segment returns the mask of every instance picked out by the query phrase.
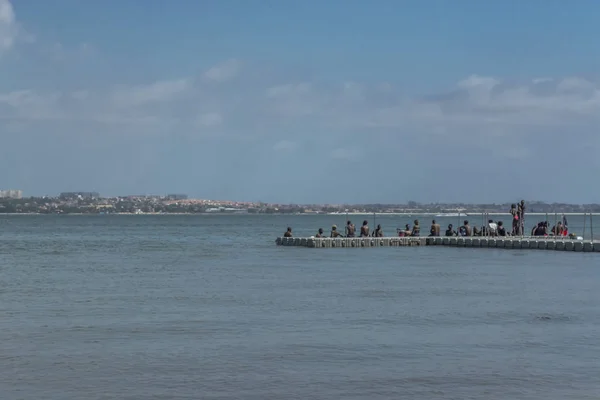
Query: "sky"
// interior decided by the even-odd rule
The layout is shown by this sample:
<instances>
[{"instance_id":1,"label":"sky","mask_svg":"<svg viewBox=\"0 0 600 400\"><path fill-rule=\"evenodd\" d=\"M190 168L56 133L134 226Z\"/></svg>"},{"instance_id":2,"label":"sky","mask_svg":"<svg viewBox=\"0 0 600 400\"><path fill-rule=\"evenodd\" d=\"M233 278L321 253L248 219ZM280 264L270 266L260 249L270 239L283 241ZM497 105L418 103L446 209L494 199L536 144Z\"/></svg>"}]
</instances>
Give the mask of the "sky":
<instances>
[{"instance_id":1,"label":"sky","mask_svg":"<svg viewBox=\"0 0 600 400\"><path fill-rule=\"evenodd\" d=\"M164 0L0 0L0 189L22 189L25 196L54 195L64 191L98 191L102 196L183 193L195 198L292 203L514 202L521 199L579 203L599 202L600 142L600 53L598 49L600 1L586 0L571 3L553 0L456 1L338 0L322 1Z\"/></svg>"}]
</instances>

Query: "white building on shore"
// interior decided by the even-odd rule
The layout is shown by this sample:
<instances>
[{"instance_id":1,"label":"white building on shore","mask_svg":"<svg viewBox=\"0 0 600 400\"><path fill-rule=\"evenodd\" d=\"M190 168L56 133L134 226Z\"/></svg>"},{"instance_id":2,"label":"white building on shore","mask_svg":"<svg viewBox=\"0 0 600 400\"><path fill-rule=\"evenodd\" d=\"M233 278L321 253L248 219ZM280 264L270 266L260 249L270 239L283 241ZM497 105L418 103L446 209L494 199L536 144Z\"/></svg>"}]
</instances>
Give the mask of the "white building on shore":
<instances>
[{"instance_id":1,"label":"white building on shore","mask_svg":"<svg viewBox=\"0 0 600 400\"><path fill-rule=\"evenodd\" d=\"M16 190L10 189L8 190L0 190L0 198L17 199L21 199L22 197L22 191L20 190Z\"/></svg>"}]
</instances>

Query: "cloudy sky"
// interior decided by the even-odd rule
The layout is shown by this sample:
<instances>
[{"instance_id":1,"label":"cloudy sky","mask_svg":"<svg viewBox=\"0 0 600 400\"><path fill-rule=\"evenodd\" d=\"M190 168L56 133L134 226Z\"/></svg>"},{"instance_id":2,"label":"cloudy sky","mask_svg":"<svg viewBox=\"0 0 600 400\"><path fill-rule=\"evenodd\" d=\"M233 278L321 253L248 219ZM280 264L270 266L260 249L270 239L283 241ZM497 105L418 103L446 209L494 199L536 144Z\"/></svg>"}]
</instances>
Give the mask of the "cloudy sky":
<instances>
[{"instance_id":1,"label":"cloudy sky","mask_svg":"<svg viewBox=\"0 0 600 400\"><path fill-rule=\"evenodd\" d=\"M600 32L600 3L590 0L570 3L550 0L512 1L300 1L208 0L204 1L114 0L0 0L0 188L24 189L25 195L54 195L62 191L94 190L106 195L186 193L193 197L284 202L514 201L523 198L549 201L600 202L600 85L600 53L596 38Z\"/></svg>"}]
</instances>

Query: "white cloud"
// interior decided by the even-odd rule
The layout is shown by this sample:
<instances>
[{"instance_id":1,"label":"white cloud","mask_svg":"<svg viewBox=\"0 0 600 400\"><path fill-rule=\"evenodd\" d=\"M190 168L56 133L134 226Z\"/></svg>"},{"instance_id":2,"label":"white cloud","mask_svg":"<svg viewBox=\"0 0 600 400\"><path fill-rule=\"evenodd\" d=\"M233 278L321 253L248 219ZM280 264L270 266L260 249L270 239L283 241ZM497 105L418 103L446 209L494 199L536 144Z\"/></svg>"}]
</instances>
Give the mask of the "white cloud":
<instances>
[{"instance_id":1,"label":"white cloud","mask_svg":"<svg viewBox=\"0 0 600 400\"><path fill-rule=\"evenodd\" d=\"M467 92L472 103L482 106L486 105L491 101L492 91L500 82L494 78L490 77L483 77L476 75L471 75L470 77L458 83L458 88L466 91Z\"/></svg>"},{"instance_id":2,"label":"white cloud","mask_svg":"<svg viewBox=\"0 0 600 400\"><path fill-rule=\"evenodd\" d=\"M487 181L490 176L503 175L512 194L524 169L537 178L547 175L545 169L534 172L539 158L546 160L556 152L567 155L576 154L588 181L593 180L600 143L595 131L600 124L600 82L579 76L553 77L538 76L517 84L505 78L468 74L445 90L407 95L399 84L390 85L389 80L403 77L382 76L379 82L362 82L344 77L338 81L313 80L302 74L302 67L278 71L276 65L254 70L237 59L227 60L193 76L147 78L157 69L142 70L141 59L112 58L90 43L68 45L50 32L40 32L40 40L28 49L21 43L35 40L23 30L9 0L0 0L0 66L5 79L0 89L0 162L0 170L8 171L0 179L19 179L14 171L28 170L37 184L44 183L44 166L70 158L82 165L97 156L86 171L70 168L52 174L61 180L78 179L87 185L89 175L97 174L107 157L99 155L105 148L131 162L97 178L102 185L133 166L144 173L131 173L129 185L146 173L147 157L137 166L131 153L146 145L150 159L163 157L165 169L178 168L178 173L154 171L155 177L170 182L177 175L185 186L200 176L224 194L255 180L286 181L280 186L303 195L332 191L330 176L321 172L333 164L367 159L369 164L384 166L373 192L386 181L398 176L397 165L402 162L416 168L410 169L415 191L421 192L424 181L432 180L431 186L443 185L450 176L467 176L476 181ZM337 179L344 184L354 184L358 179L375 184L371 169L358 169ZM259 157L266 150L274 157L276 151L292 161L285 171L274 167L272 157ZM225 155L237 162L220 166L221 179L215 178L214 167ZM140 71L135 84L123 80L135 67ZM393 196L412 191L405 183ZM10 148L28 148L17 158ZM260 195L266 186L251 185ZM593 188L586 184L580 187L592 194ZM526 183L521 189L534 188L536 183ZM556 179L565 169L556 171L550 178ZM1 57L11 51L10 58Z\"/></svg>"},{"instance_id":3,"label":"white cloud","mask_svg":"<svg viewBox=\"0 0 600 400\"><path fill-rule=\"evenodd\" d=\"M71 93L71 97L74 99L79 100L86 100L89 96L89 95L88 91L84 90L80 90L82 91L76 91Z\"/></svg>"},{"instance_id":4,"label":"white cloud","mask_svg":"<svg viewBox=\"0 0 600 400\"><path fill-rule=\"evenodd\" d=\"M576 77L567 77L560 82L557 86L557 91L563 93L569 93L580 94L586 92L593 91L596 89L594 84L592 82Z\"/></svg>"},{"instance_id":5,"label":"white cloud","mask_svg":"<svg viewBox=\"0 0 600 400\"><path fill-rule=\"evenodd\" d=\"M241 68L241 64L238 60L230 59L218 65L216 65L211 68L204 73L204 78L210 81L223 82L231 80L237 76Z\"/></svg>"},{"instance_id":6,"label":"white cloud","mask_svg":"<svg viewBox=\"0 0 600 400\"><path fill-rule=\"evenodd\" d=\"M39 50L42 55L46 56L51 60L57 62L72 63L77 61L84 60L95 54L95 48L90 44L85 42L72 46L66 46L60 42L54 42L50 43L45 43L40 45Z\"/></svg>"},{"instance_id":7,"label":"white cloud","mask_svg":"<svg viewBox=\"0 0 600 400\"><path fill-rule=\"evenodd\" d=\"M17 24L14 11L12 5L9 0L0 0L0 56L4 52L12 48L16 39L18 30Z\"/></svg>"},{"instance_id":8,"label":"white cloud","mask_svg":"<svg viewBox=\"0 0 600 400\"><path fill-rule=\"evenodd\" d=\"M545 80L541 91L532 80L520 85L509 85L496 78L473 75L457 82L454 90L423 97L406 97L397 89L386 83L339 82L335 84L323 85L310 82L270 84L268 79L243 86L244 90L235 90L191 77L153 82L141 85L119 85L102 91L84 87L74 91L42 92L29 88L0 94L0 119L14 121L65 120L79 123L98 122L118 130L123 123L130 126L128 132L134 133L136 125L143 132L159 131L168 127L211 129L222 124L226 116L228 129L222 134L255 135L273 135L292 130L302 131L302 140L324 139L352 134L371 135L379 132L411 138L417 131L421 140L447 138L459 141L471 141L499 131L502 136L543 134L545 130L567 127L589 126L600 123L600 91L598 83L575 77ZM232 74L222 74L223 63L208 70L207 74L219 79ZM333 157L350 159L356 155L345 150L334 152ZM288 149L288 144L274 145L276 150Z\"/></svg>"},{"instance_id":9,"label":"white cloud","mask_svg":"<svg viewBox=\"0 0 600 400\"><path fill-rule=\"evenodd\" d=\"M283 140L278 142L273 146L273 150L280 152L287 152L295 150L297 147L297 143L291 141L285 140Z\"/></svg>"},{"instance_id":10,"label":"white cloud","mask_svg":"<svg viewBox=\"0 0 600 400\"><path fill-rule=\"evenodd\" d=\"M219 125L223 123L223 116L218 113L207 113L205 114L201 114L197 119L197 125L203 127L208 127L215 126Z\"/></svg>"},{"instance_id":11,"label":"white cloud","mask_svg":"<svg viewBox=\"0 0 600 400\"><path fill-rule=\"evenodd\" d=\"M323 110L329 100L327 93L314 88L312 84L305 82L301 83L292 83L269 87L265 91L269 111L285 118L294 117L302 117L313 116Z\"/></svg>"},{"instance_id":12,"label":"white cloud","mask_svg":"<svg viewBox=\"0 0 600 400\"><path fill-rule=\"evenodd\" d=\"M60 119L65 111L57 106L58 101L62 94L58 92L39 93L30 89L10 92L5 94L0 94L0 119L21 120L26 123L29 120L53 120Z\"/></svg>"},{"instance_id":13,"label":"white cloud","mask_svg":"<svg viewBox=\"0 0 600 400\"><path fill-rule=\"evenodd\" d=\"M36 39L35 36L23 29L17 18L10 0L0 0L0 58L19 43L34 43Z\"/></svg>"},{"instance_id":14,"label":"white cloud","mask_svg":"<svg viewBox=\"0 0 600 400\"><path fill-rule=\"evenodd\" d=\"M361 153L358 149L350 148L336 148L330 154L332 158L337 160L356 161L361 158Z\"/></svg>"},{"instance_id":15,"label":"white cloud","mask_svg":"<svg viewBox=\"0 0 600 400\"><path fill-rule=\"evenodd\" d=\"M472 75L467 78L459 82L458 85L459 87L467 89L478 88L482 88L490 90L495 86L499 84L500 82L494 78L490 77L484 77L476 75Z\"/></svg>"},{"instance_id":16,"label":"white cloud","mask_svg":"<svg viewBox=\"0 0 600 400\"><path fill-rule=\"evenodd\" d=\"M15 12L10 0L0 0L0 57L12 49L18 44L31 44L36 42L36 37L32 34L24 29L18 20ZM84 42L74 46L66 46L60 42L46 41L42 40L34 50L43 57L45 62L52 61L74 62L79 58L90 56L95 53L94 47L90 43Z\"/></svg>"},{"instance_id":17,"label":"white cloud","mask_svg":"<svg viewBox=\"0 0 600 400\"><path fill-rule=\"evenodd\" d=\"M114 89L112 96L112 101L119 107L132 107L144 105L148 103L172 101L190 88L190 82L186 79L177 79L179 80L160 81L146 85L130 86L123 85Z\"/></svg>"},{"instance_id":18,"label":"white cloud","mask_svg":"<svg viewBox=\"0 0 600 400\"><path fill-rule=\"evenodd\" d=\"M294 97L301 96L310 93L311 89L311 85L308 83L290 84L292 83L282 85L270 87L266 90L267 97L272 98L284 98L288 99L293 96Z\"/></svg>"},{"instance_id":19,"label":"white cloud","mask_svg":"<svg viewBox=\"0 0 600 400\"><path fill-rule=\"evenodd\" d=\"M530 170L540 156L548 158L557 146L562 154L600 151L600 142L594 135L600 123L600 83L577 77L558 78L535 83L530 79L521 84L508 84L500 79L473 75L457 82L447 90L425 96L405 96L401 88L386 83L344 82L320 83L306 80L284 83L269 76L258 79L239 79L235 85L215 85L204 76L184 77L141 84L98 87L72 84L71 89L43 91L27 86L11 91L0 92L0 135L5 143L26 143L24 138L42 133L49 142L65 143L54 152L81 142L100 143L117 147L122 143L153 143L157 157L171 157L170 161L183 167L190 163L207 163L193 171L208 171L223 154L233 154L247 165L240 173L249 181L265 171L274 171L270 157L250 157L264 150L290 159L294 168L301 165L303 170L292 175L291 180L316 175L320 177L306 180L311 185L321 179L316 166L328 168L336 163L358 165L361 159L385 167L378 180L391 179L398 174L394 170L399 163L417 166L413 180L437 179L435 185L443 184L442 177L464 164L477 163L473 176L483 180L495 173L507 175L504 179L513 183L514 165ZM431 177L431 164L446 164L437 177ZM173 142L173 151L161 152L155 149ZM325 182L321 188L315 183L314 193L330 190ZM594 157L586 165L590 171L597 161ZM280 179L279 172L268 172L275 179ZM358 171L356 175L364 178L365 173ZM195 155L203 151L202 160Z\"/></svg>"}]
</instances>

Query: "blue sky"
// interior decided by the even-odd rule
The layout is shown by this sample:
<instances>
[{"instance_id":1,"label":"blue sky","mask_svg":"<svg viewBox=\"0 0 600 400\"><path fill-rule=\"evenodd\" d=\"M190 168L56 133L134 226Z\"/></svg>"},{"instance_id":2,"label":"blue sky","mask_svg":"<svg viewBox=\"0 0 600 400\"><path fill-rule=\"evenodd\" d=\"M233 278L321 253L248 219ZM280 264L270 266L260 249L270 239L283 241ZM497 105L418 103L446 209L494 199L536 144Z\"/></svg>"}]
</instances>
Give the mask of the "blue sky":
<instances>
[{"instance_id":1,"label":"blue sky","mask_svg":"<svg viewBox=\"0 0 600 400\"><path fill-rule=\"evenodd\" d=\"M600 33L600 2L582 0L571 4L557 1L295 1L160 1L0 0L0 188L19 188L27 195L57 194L62 191L93 190L105 195L185 193L200 198L297 202L514 201L522 198L574 202L600 202L597 180L600 149L600 55L595 44Z\"/></svg>"}]
</instances>

